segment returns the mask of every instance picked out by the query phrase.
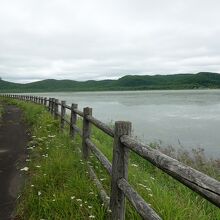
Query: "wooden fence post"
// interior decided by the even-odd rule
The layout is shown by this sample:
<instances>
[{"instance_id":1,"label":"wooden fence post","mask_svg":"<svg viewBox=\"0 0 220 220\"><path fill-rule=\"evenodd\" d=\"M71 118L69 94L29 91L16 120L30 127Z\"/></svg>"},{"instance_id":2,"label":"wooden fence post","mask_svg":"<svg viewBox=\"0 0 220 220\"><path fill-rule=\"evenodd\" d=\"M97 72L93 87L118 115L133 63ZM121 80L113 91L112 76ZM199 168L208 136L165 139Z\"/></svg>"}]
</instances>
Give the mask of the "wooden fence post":
<instances>
[{"instance_id":1,"label":"wooden fence post","mask_svg":"<svg viewBox=\"0 0 220 220\"><path fill-rule=\"evenodd\" d=\"M44 106L47 106L47 97L44 97Z\"/></svg>"},{"instance_id":2,"label":"wooden fence post","mask_svg":"<svg viewBox=\"0 0 220 220\"><path fill-rule=\"evenodd\" d=\"M78 104L72 104L71 107L71 111L70 126L70 135L73 139L75 137L76 133L75 128L74 130L73 125L76 125L77 119L77 114L74 112L75 111L73 110L78 108Z\"/></svg>"},{"instance_id":3,"label":"wooden fence post","mask_svg":"<svg viewBox=\"0 0 220 220\"><path fill-rule=\"evenodd\" d=\"M57 99L55 99L54 106L54 118L57 119L58 119L58 115L59 105L58 104L59 100Z\"/></svg>"},{"instance_id":4,"label":"wooden fence post","mask_svg":"<svg viewBox=\"0 0 220 220\"><path fill-rule=\"evenodd\" d=\"M66 112L66 101L61 101L61 129L64 129L65 124L65 120L64 120Z\"/></svg>"},{"instance_id":5,"label":"wooden fence post","mask_svg":"<svg viewBox=\"0 0 220 220\"><path fill-rule=\"evenodd\" d=\"M86 117L89 115L92 115L92 108L87 107L83 109L83 128L82 145L83 157L86 161L88 159L90 152L88 147L86 143L86 139L89 138L90 138L91 130L91 124L87 119Z\"/></svg>"},{"instance_id":6,"label":"wooden fence post","mask_svg":"<svg viewBox=\"0 0 220 220\"><path fill-rule=\"evenodd\" d=\"M111 217L112 220L124 220L125 218L125 197L124 193L120 190L117 183L119 179L123 178L127 180L128 176L128 168L129 150L125 147L123 145L120 140L121 135L130 135L131 133L131 122L118 121L116 122L115 123L115 128L114 143L113 150L112 169L111 190L110 204L110 208L112 212Z\"/></svg>"},{"instance_id":7,"label":"wooden fence post","mask_svg":"<svg viewBox=\"0 0 220 220\"><path fill-rule=\"evenodd\" d=\"M53 115L55 103L55 99L53 98L51 98L51 114Z\"/></svg>"},{"instance_id":8,"label":"wooden fence post","mask_svg":"<svg viewBox=\"0 0 220 220\"><path fill-rule=\"evenodd\" d=\"M48 111L51 112L51 98L49 98Z\"/></svg>"}]
</instances>

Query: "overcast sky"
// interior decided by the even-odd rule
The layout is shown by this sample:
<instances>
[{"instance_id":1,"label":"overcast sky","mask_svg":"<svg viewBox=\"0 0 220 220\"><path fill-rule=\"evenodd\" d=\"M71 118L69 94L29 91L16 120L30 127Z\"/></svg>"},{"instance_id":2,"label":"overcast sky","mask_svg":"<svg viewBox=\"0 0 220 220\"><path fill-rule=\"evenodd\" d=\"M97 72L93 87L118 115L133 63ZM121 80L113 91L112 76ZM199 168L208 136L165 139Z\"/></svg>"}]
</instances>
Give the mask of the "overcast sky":
<instances>
[{"instance_id":1,"label":"overcast sky","mask_svg":"<svg viewBox=\"0 0 220 220\"><path fill-rule=\"evenodd\" d=\"M131 74L145 75L166 74L206 71L220 72L220 0L113 0L5 0L0 0L0 76L5 80L16 82L29 82L48 78L82 80L112 78L118 78L124 75Z\"/></svg>"}]
</instances>

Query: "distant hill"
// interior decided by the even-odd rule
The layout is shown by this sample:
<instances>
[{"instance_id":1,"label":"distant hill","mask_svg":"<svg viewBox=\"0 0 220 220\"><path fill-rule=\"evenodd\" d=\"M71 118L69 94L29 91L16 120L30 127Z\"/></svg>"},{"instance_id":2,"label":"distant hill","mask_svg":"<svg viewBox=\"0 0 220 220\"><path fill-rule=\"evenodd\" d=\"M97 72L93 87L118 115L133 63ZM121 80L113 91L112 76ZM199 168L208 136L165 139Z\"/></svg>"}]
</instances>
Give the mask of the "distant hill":
<instances>
[{"instance_id":1,"label":"distant hill","mask_svg":"<svg viewBox=\"0 0 220 220\"><path fill-rule=\"evenodd\" d=\"M220 88L220 74L216 73L205 72L201 72L196 74L186 74L164 75L156 75L152 76L146 75L142 76L138 75L128 75L118 79L119 80L102 80L98 81L92 80L81 82L82 81L64 80L60 80L50 79L29 83L25 84L21 84L9 82L0 79L0 92L47 92L70 91L104 91L137 90L150 90L185 89L191 89Z\"/></svg>"}]
</instances>

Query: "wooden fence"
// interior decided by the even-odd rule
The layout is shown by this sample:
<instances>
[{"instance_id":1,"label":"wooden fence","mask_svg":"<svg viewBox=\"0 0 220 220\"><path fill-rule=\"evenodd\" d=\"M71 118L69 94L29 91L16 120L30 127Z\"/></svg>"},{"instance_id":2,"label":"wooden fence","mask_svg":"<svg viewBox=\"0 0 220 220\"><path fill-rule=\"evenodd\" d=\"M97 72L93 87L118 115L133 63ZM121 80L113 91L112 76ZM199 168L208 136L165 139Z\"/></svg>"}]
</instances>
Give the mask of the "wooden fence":
<instances>
[{"instance_id":1,"label":"wooden fence","mask_svg":"<svg viewBox=\"0 0 220 220\"><path fill-rule=\"evenodd\" d=\"M78 110L77 104L67 105L65 101L58 102L58 99L33 96L7 94L2 96L38 103L45 106L56 119L60 118L61 128L64 128L66 123L69 127L70 135L74 138L77 133L82 137L82 147L83 157L86 161L91 152L95 155L107 171L111 177L111 195L108 196L90 164L88 167L90 176L94 181L100 193L100 196L105 206L111 210L111 219L116 220L121 220L125 219L125 197L129 200L143 219L157 220L161 218L139 194L133 188L128 181L128 159L130 150L134 152L180 182L218 207L220 207L220 182L158 151L148 146L138 142L131 137L131 122L116 121L114 129L103 123L92 116L92 109L88 107L84 108L83 111ZM112 164L96 146L92 141L90 137L92 124L113 138L114 138ZM83 118L83 126L82 130L77 127L77 114ZM71 111L70 117L70 121L65 118L67 108Z\"/></svg>"}]
</instances>

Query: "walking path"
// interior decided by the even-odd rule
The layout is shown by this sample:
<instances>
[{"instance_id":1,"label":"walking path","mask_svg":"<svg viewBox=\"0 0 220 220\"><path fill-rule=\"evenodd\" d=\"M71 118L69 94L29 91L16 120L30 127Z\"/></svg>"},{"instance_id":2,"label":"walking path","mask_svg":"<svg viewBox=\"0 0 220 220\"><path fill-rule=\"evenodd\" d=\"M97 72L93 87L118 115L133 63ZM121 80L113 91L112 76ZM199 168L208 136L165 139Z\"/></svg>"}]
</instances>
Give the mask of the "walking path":
<instances>
[{"instance_id":1,"label":"walking path","mask_svg":"<svg viewBox=\"0 0 220 220\"><path fill-rule=\"evenodd\" d=\"M28 139L27 128L22 118L22 113L20 109L15 106L9 105L5 107L5 111L2 118L0 122L0 220L8 220L13 218L11 217L18 194L22 181L22 177L20 173L19 168L25 160L25 146L27 145Z\"/></svg>"}]
</instances>

